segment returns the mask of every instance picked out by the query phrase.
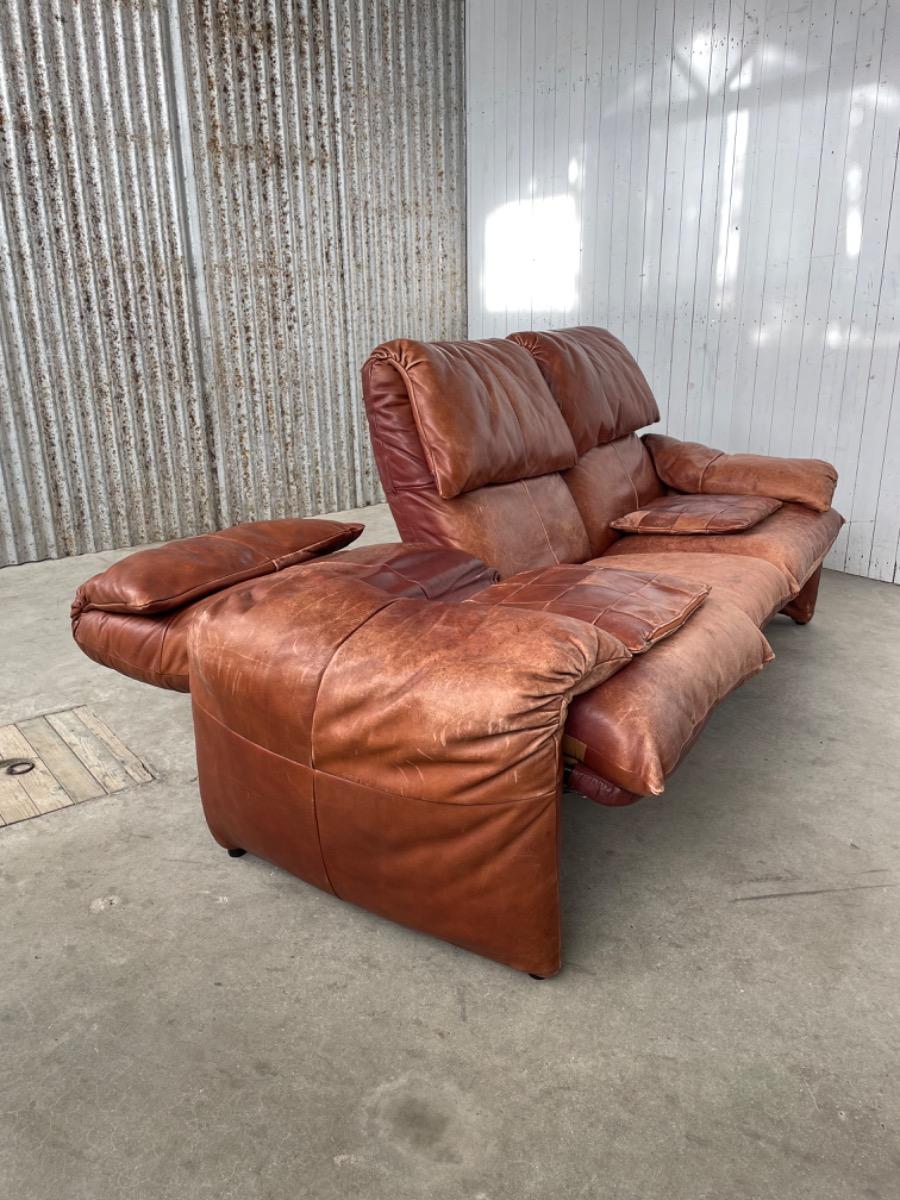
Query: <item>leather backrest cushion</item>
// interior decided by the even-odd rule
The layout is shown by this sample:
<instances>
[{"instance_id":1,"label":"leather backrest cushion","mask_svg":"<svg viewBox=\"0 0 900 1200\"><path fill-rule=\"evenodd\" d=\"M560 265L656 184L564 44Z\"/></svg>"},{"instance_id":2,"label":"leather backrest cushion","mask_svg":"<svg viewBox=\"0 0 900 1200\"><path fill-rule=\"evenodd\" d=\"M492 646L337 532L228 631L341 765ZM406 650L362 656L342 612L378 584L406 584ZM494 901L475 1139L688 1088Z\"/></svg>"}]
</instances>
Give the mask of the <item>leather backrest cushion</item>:
<instances>
[{"instance_id":1,"label":"leather backrest cushion","mask_svg":"<svg viewBox=\"0 0 900 1200\"><path fill-rule=\"evenodd\" d=\"M602 555L620 536L610 525L614 520L662 495L665 490L655 471L649 454L639 438L631 434L616 441L590 450L580 458L576 466L564 474L563 478L571 493L588 534L590 549L589 557Z\"/></svg>"},{"instance_id":2,"label":"leather backrest cushion","mask_svg":"<svg viewBox=\"0 0 900 1200\"><path fill-rule=\"evenodd\" d=\"M699 495L684 495L675 493L652 500L612 522L612 528L620 532L635 534L663 533L680 535L738 532L752 527L782 507L781 501L761 496Z\"/></svg>"},{"instance_id":3,"label":"leather backrest cushion","mask_svg":"<svg viewBox=\"0 0 900 1200\"><path fill-rule=\"evenodd\" d=\"M364 525L319 519L290 518L241 524L218 532L178 540L131 554L79 587L72 608L73 620L85 609L148 615L171 611L241 581L274 572L340 548L355 540L364 529Z\"/></svg>"},{"instance_id":4,"label":"leather backrest cushion","mask_svg":"<svg viewBox=\"0 0 900 1200\"><path fill-rule=\"evenodd\" d=\"M572 466L577 458L572 438L534 360L526 351L505 339L465 342L425 343L402 339L383 345L373 352L370 363L390 363L403 379L426 460L440 496L446 500L485 485L535 477Z\"/></svg>"},{"instance_id":5,"label":"leather backrest cushion","mask_svg":"<svg viewBox=\"0 0 900 1200\"><path fill-rule=\"evenodd\" d=\"M538 364L571 432L580 456L593 448L613 441L659 420L659 410L648 384L637 363L621 341L604 329L592 327L578 327L557 331L510 334L510 340L526 349Z\"/></svg>"},{"instance_id":6,"label":"leather backrest cushion","mask_svg":"<svg viewBox=\"0 0 900 1200\"><path fill-rule=\"evenodd\" d=\"M506 606L558 613L580 619L615 636L633 654L642 653L680 628L705 600L711 589L707 585L677 578L676 574L609 569L597 564L563 565L526 572L502 581L475 594L466 603ZM677 573L677 562L673 562L672 570Z\"/></svg>"}]
</instances>

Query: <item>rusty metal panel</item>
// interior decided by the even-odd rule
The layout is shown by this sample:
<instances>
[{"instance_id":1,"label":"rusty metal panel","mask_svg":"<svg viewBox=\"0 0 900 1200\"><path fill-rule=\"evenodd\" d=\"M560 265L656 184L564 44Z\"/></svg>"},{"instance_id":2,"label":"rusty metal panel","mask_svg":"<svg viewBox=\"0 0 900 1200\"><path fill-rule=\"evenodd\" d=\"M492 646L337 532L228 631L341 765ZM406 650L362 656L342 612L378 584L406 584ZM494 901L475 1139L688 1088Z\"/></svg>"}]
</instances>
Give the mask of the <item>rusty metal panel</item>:
<instances>
[{"instance_id":1,"label":"rusty metal panel","mask_svg":"<svg viewBox=\"0 0 900 1200\"><path fill-rule=\"evenodd\" d=\"M371 347L390 336L460 337L465 331L463 1L316 0L9 0L0 38L0 564L175 537L241 520L359 506L380 498L359 392L359 367Z\"/></svg>"}]
</instances>

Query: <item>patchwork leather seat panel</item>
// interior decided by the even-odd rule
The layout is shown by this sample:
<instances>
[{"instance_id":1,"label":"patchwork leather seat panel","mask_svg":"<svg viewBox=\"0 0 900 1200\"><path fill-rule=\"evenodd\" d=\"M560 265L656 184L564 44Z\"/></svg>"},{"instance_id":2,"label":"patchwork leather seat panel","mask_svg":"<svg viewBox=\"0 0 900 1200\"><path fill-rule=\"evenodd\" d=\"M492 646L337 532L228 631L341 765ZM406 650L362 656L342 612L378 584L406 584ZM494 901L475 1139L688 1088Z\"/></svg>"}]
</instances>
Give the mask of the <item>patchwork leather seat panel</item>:
<instances>
[{"instance_id":1,"label":"patchwork leather seat panel","mask_svg":"<svg viewBox=\"0 0 900 1200\"><path fill-rule=\"evenodd\" d=\"M665 490L654 470L650 457L640 438L630 434L607 444L595 447L580 457L576 465L562 475L580 514L589 540L591 557L600 556L622 535L611 526L614 520L664 494Z\"/></svg>"},{"instance_id":2,"label":"patchwork leather seat panel","mask_svg":"<svg viewBox=\"0 0 900 1200\"><path fill-rule=\"evenodd\" d=\"M760 627L787 604L795 590L792 579L772 564L761 559L727 554L687 552L675 554L668 550L624 555L608 555L593 561L609 571L620 568L651 572L667 572L698 585L707 584L713 596L731 603Z\"/></svg>"},{"instance_id":3,"label":"patchwork leather seat panel","mask_svg":"<svg viewBox=\"0 0 900 1200\"><path fill-rule=\"evenodd\" d=\"M769 562L789 577L795 593L815 571L833 543L844 520L835 509L819 513L798 504L785 503L779 510L760 524L746 531L719 535L686 535L656 534L622 537L606 552L611 556L625 556L668 551L673 553L673 571L677 573L675 553L680 564L682 553L693 552L755 557Z\"/></svg>"},{"instance_id":4,"label":"patchwork leather seat panel","mask_svg":"<svg viewBox=\"0 0 900 1200\"><path fill-rule=\"evenodd\" d=\"M377 349L363 367L363 389L376 463L402 540L456 547L496 567L504 577L533 567L563 562L582 562L592 554L588 536L574 499L560 476L549 466L547 475L479 487L448 499L441 495L423 446L412 408L407 382L395 350L390 346ZM530 359L528 369L535 373L540 396L558 420L560 414L535 365ZM510 343L501 342L525 359L529 356ZM574 446L567 461L574 462Z\"/></svg>"},{"instance_id":5,"label":"patchwork leather seat panel","mask_svg":"<svg viewBox=\"0 0 900 1200\"><path fill-rule=\"evenodd\" d=\"M643 536L650 533L669 533L679 535L739 532L756 525L781 507L781 501L766 497L750 496L671 494L652 500L613 522L613 527L620 532Z\"/></svg>"},{"instance_id":6,"label":"patchwork leather seat panel","mask_svg":"<svg viewBox=\"0 0 900 1200\"><path fill-rule=\"evenodd\" d=\"M595 565L562 565L525 572L496 584L473 595L469 602L560 613L586 622L615 636L634 654L643 653L680 628L706 599L709 587L656 571L642 573L626 569L605 570L601 560Z\"/></svg>"},{"instance_id":7,"label":"patchwork leather seat panel","mask_svg":"<svg viewBox=\"0 0 900 1200\"><path fill-rule=\"evenodd\" d=\"M680 630L631 663L601 686L573 701L569 711L563 750L585 764L600 777L635 795L658 794L664 790L665 782L700 733L713 708L736 687L761 670L774 656L758 626L734 605L711 592L706 601Z\"/></svg>"}]
</instances>

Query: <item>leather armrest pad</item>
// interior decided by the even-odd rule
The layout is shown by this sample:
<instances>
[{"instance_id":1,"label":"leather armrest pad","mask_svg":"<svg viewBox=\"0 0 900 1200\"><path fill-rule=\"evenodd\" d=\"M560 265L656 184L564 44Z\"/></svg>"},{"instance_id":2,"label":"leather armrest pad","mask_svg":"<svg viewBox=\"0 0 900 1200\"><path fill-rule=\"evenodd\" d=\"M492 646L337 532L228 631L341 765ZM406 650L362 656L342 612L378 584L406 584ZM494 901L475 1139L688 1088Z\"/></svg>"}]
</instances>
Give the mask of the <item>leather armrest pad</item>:
<instances>
[{"instance_id":1,"label":"leather armrest pad","mask_svg":"<svg viewBox=\"0 0 900 1200\"><path fill-rule=\"evenodd\" d=\"M365 526L321 519L291 518L242 524L216 532L175 541L133 553L79 586L71 611L73 622L87 609L118 613L152 615L179 609L203 597L250 578L268 574L344 547L358 537Z\"/></svg>"},{"instance_id":2,"label":"leather armrest pad","mask_svg":"<svg viewBox=\"0 0 900 1200\"><path fill-rule=\"evenodd\" d=\"M782 501L798 503L819 512L826 512L830 508L838 476L835 468L827 462L816 459L785 458L750 454L729 454L695 443L657 434L646 434L642 440L649 451L658 475L665 484L679 492L691 494L750 495L770 497Z\"/></svg>"}]
</instances>

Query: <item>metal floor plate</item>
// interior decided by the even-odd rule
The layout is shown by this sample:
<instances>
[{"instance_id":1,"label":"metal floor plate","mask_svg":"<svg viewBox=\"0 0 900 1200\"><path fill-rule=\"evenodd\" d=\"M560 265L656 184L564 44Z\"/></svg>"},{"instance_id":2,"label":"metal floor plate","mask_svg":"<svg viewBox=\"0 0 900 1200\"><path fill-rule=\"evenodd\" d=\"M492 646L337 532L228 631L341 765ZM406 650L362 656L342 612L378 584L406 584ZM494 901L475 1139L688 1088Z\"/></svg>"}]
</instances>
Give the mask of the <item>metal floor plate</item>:
<instances>
[{"instance_id":1,"label":"metal floor plate","mask_svg":"<svg viewBox=\"0 0 900 1200\"><path fill-rule=\"evenodd\" d=\"M87 707L81 706L34 717L0 728L0 760L23 759L34 761L34 768L23 774L8 774L0 767L0 826L12 824L151 781L155 777L142 761Z\"/></svg>"}]
</instances>

